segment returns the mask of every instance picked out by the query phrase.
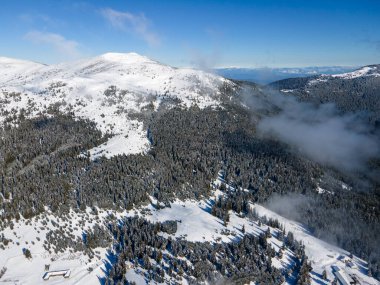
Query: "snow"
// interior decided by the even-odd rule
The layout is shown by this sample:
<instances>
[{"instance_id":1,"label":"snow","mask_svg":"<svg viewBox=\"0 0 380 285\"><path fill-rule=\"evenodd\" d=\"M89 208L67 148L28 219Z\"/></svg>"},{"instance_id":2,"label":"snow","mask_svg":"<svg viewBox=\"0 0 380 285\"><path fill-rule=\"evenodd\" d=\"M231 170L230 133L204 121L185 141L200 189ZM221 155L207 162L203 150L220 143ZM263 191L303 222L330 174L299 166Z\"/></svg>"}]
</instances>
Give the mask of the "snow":
<instances>
[{"instance_id":1,"label":"snow","mask_svg":"<svg viewBox=\"0 0 380 285\"><path fill-rule=\"evenodd\" d=\"M321 75L318 77L309 81L307 85L312 85L317 84L321 82L326 82L331 79L335 78L347 80L352 79L363 77L380 77L380 74L377 66L366 66L351 72L336 74L329 75L325 74Z\"/></svg>"},{"instance_id":2,"label":"snow","mask_svg":"<svg viewBox=\"0 0 380 285\"><path fill-rule=\"evenodd\" d=\"M6 267L7 269L4 275L0 280L1 284L44 284L99 284L99 277L104 277L106 254L106 249L102 248L93 249L97 256L90 261L87 255L81 252L75 252L71 249L67 249L63 252L51 253L45 250L43 246L47 232L51 229L58 229L57 225L66 225L62 228L71 227L70 232L75 238L82 238L82 234L84 230L90 229L97 223L101 225L110 212L99 210L99 219L97 222L94 216L88 207L86 213L77 213L71 210L67 217L67 221L57 217L52 213L43 214L28 220L21 219L14 222L13 230L9 227L4 229L1 233L8 239L12 239L4 250L0 250L0 269ZM60 276L50 278L44 282L43 277L46 272L45 265L50 264L49 271L53 271L70 270L70 278L64 278ZM22 248L27 248L31 251L32 259L27 259L22 252ZM128 214L125 212L119 213L113 212L117 219ZM49 220L45 226L43 220ZM87 269L93 268L91 272ZM68 233L61 233L64 235Z\"/></svg>"},{"instance_id":3,"label":"snow","mask_svg":"<svg viewBox=\"0 0 380 285\"><path fill-rule=\"evenodd\" d=\"M192 242L203 242L208 241L213 242L217 241L230 242L236 239L236 236L242 236L241 229L244 224L247 232L251 231L260 234L262 230L257 228L244 219L239 217L233 212L230 213L230 221L226 227L221 220L210 213L211 209L211 200L193 201L182 201L178 200L173 202L170 207L158 210L151 208L151 214L144 217L151 222L161 222L169 220L177 220L177 231L174 236L178 238L183 238Z\"/></svg>"},{"instance_id":4,"label":"snow","mask_svg":"<svg viewBox=\"0 0 380 285\"><path fill-rule=\"evenodd\" d=\"M111 138L106 142L96 147L89 150L91 158L95 159L102 156L109 158L113 156L125 154L136 154L141 152L144 150L149 148L149 143L145 135L146 131L143 129L143 125L136 121L137 126L136 128L132 128L120 134L116 135Z\"/></svg>"},{"instance_id":5,"label":"snow","mask_svg":"<svg viewBox=\"0 0 380 285\"><path fill-rule=\"evenodd\" d=\"M318 186L316 190L319 194L322 194L326 192L326 190Z\"/></svg>"},{"instance_id":6,"label":"snow","mask_svg":"<svg viewBox=\"0 0 380 285\"><path fill-rule=\"evenodd\" d=\"M312 85L317 84L321 82L327 82L328 80L327 78L329 77L326 75L321 75L321 76L315 79L310 80L308 83L308 85Z\"/></svg>"},{"instance_id":7,"label":"snow","mask_svg":"<svg viewBox=\"0 0 380 285\"><path fill-rule=\"evenodd\" d=\"M363 77L380 77L380 72L377 66L366 66L351 72L349 72L337 74L327 75L329 74L323 74L313 79L308 82L308 86L313 85L323 82L326 82L331 79L335 79L334 78L347 80L352 79ZM286 91L281 90L281 91L286 92Z\"/></svg>"},{"instance_id":8,"label":"snow","mask_svg":"<svg viewBox=\"0 0 380 285\"><path fill-rule=\"evenodd\" d=\"M141 270L141 269L138 269L134 270L127 270L126 276L125 274L127 280L131 282L135 282L138 285L144 285L147 283L144 277L143 278L144 271Z\"/></svg>"},{"instance_id":9,"label":"snow","mask_svg":"<svg viewBox=\"0 0 380 285\"><path fill-rule=\"evenodd\" d=\"M286 93L290 93L294 92L294 89L282 89L279 91Z\"/></svg>"},{"instance_id":10,"label":"snow","mask_svg":"<svg viewBox=\"0 0 380 285\"><path fill-rule=\"evenodd\" d=\"M26 109L30 109L32 117L56 103L61 103L61 111L73 111L76 117L87 118L97 123L98 128L105 134L112 133L112 137L101 145L89 150L91 157L95 159L101 156L109 157L120 154L131 154L142 153L150 149L143 123L133 118L133 114L141 112L152 104L154 111L167 99L177 99L184 108L196 104L201 108L219 105L219 87L227 81L221 77L197 70L172 68L135 53L122 54L108 53L97 57L72 63L66 63L49 66L32 62L0 58L0 98L1 106L5 111ZM59 224L59 219L50 213L48 226L43 226L40 220L34 218L29 222L22 220L16 222L13 229L7 228L2 233L13 240L0 254L0 269L5 266L7 270L1 280L2 284L41 284L44 272L44 264L50 264L50 270L71 270L70 279L55 277L43 283L50 284L99 284L99 277L104 276L106 249L97 249L99 257L91 261L82 253L74 253L67 249L64 253L50 254L42 247L48 228L54 228L53 221ZM241 229L244 225L245 232L260 235L269 227L230 212L230 222L226 225L219 219L211 215L211 207L216 198L224 193L216 190L212 198L199 201L174 201L170 207L158 210L151 205L147 207L149 215L136 212L151 222L171 220L177 220L178 229L174 236L190 241L231 242L243 236ZM282 217L260 205L254 205L254 209L261 215L277 219L285 226L286 230L294 233L295 238L302 241L313 266L313 284L328 284L318 276L325 268L330 282L333 278L332 266L339 266L350 274L356 274L363 284L380 284L366 275L366 263L355 256L352 261L359 269L348 268L343 261L350 253L313 237L303 225ZM84 220L79 214L71 211L70 223L78 226L71 233L80 238L83 231L97 223L101 223L108 213L100 210L98 222L87 219L83 225L79 225L79 220ZM333 75L333 78L350 79L368 75L380 76L371 66L353 72ZM292 261L293 253L286 250L282 259L272 258L272 264L278 268L288 267ZM145 284L143 277L135 270L129 270L126 276L140 284ZM282 244L274 235L269 240L277 252ZM26 259L22 252L22 248L29 248L32 254L32 259ZM125 216L132 215L134 212L114 213L118 218ZM327 80L327 75L311 81L309 84ZM222 172L214 185L224 183ZM326 191L319 187L317 191L322 194ZM11 95L12 92L20 92L20 96ZM276 233L276 229L270 228L271 232ZM0 116L0 124L5 119ZM94 271L87 272L90 266Z\"/></svg>"},{"instance_id":11,"label":"snow","mask_svg":"<svg viewBox=\"0 0 380 285\"><path fill-rule=\"evenodd\" d=\"M166 208L156 211L152 211L152 216L148 216L147 219L153 222L161 222L169 220L175 220L179 221L177 224L177 231L175 236L184 238L189 241L211 241L220 235L216 234L224 228L220 223L219 219L209 214L207 210L208 205L204 202L188 201L183 202L178 200L171 204L171 208ZM224 237L226 241L230 240L226 237Z\"/></svg>"},{"instance_id":12,"label":"snow","mask_svg":"<svg viewBox=\"0 0 380 285\"><path fill-rule=\"evenodd\" d=\"M372 76L379 77L380 75L379 73L373 72L378 70L378 68L377 67L373 67L367 66L360 69L356 70L352 72L331 75L331 77L336 78L348 79L352 79L365 76Z\"/></svg>"},{"instance_id":13,"label":"snow","mask_svg":"<svg viewBox=\"0 0 380 285\"><path fill-rule=\"evenodd\" d=\"M210 199L198 201L193 200L183 201L177 200L172 203L170 207L157 210L153 207L149 207L151 213L143 217L153 222L162 222L168 220L177 220L178 229L174 236L178 238L183 238L189 241L210 242L232 242L244 235L241 230L244 224L245 232L258 236L267 230L268 226L263 224L259 226L258 222L245 217L241 217L230 210L230 220L226 227L221 220L211 215L211 207L213 203L220 195L225 195L219 190L215 190L212 197ZM257 213L261 216L276 219L285 227L286 231L291 231L294 235L295 239L302 242L305 246L305 252L312 264L313 270L311 274L312 284L330 284L334 278L334 268L338 266L348 275L355 275L362 284L380 284L376 279L367 276L367 263L354 255L351 260L350 253L338 247L325 242L313 236L309 230L303 225L294 221L285 218L260 205L256 204L252 206ZM272 258L272 264L277 268L287 268L293 264L294 253L287 249L283 252L283 256L280 260L278 257ZM268 240L274 249L278 252L283 243L276 238L276 229L269 227L273 236ZM223 172L218 172L218 179L212 184L216 186L224 183L223 176ZM328 281L321 279L323 270L326 270ZM327 191L319 187L317 191L324 193L329 191Z\"/></svg>"},{"instance_id":14,"label":"snow","mask_svg":"<svg viewBox=\"0 0 380 285\"><path fill-rule=\"evenodd\" d=\"M171 203L169 207L157 210L154 206L148 206L148 211L144 211L143 217L152 222L162 222L170 220L177 220L177 231L174 235L174 237L193 242L209 242L214 243L225 242L227 243L236 241L241 238L246 234L251 234L258 236L263 233L269 228L271 232L272 236L268 241L277 253L284 243L276 238L279 230L263 224L259 225L259 221L254 221L247 217L243 217L232 211L228 212L230 217L227 225L221 220L211 214L211 207L219 197L225 195L225 193L217 189L221 184L225 184L223 177L223 172L219 171L217 179L210 185L214 187L213 195L208 199L204 199L199 201L193 200L187 200L185 201L177 200ZM283 252L283 258L276 257L272 258L272 263L276 268L281 269L287 268L294 265L295 254L288 249ZM235 189L226 184L227 190L235 191ZM154 199L150 199L154 205L157 203ZM244 234L242 231L244 226ZM162 235L168 236L166 233Z\"/></svg>"},{"instance_id":15,"label":"snow","mask_svg":"<svg viewBox=\"0 0 380 285\"><path fill-rule=\"evenodd\" d=\"M34 62L15 59L8 58L4 57L0 57L0 67L1 81L5 83L17 77L19 78L23 76L23 74L36 71L39 69L44 67L45 65L38 63Z\"/></svg>"},{"instance_id":16,"label":"snow","mask_svg":"<svg viewBox=\"0 0 380 285\"><path fill-rule=\"evenodd\" d=\"M40 64L4 58L0 58L0 100L2 109L9 112L13 109L18 112L23 108L32 113L28 117L36 116L52 105L59 105L59 110L65 112L73 112L76 117L89 119L96 122L97 126L102 132L115 135L109 142L89 151L95 158L103 154L107 157L119 154L127 154L144 153L150 147L142 122L133 118L135 114L140 113L149 108L156 110L164 101L175 100L181 107L186 108L196 104L201 108L219 105L220 92L219 87L226 82L232 83L221 77L198 70L188 69L178 69L160 63L135 53L108 53L97 57L70 63L65 63L48 66ZM6 119L0 115L0 124ZM21 94L16 96L12 92Z\"/></svg>"},{"instance_id":17,"label":"snow","mask_svg":"<svg viewBox=\"0 0 380 285\"><path fill-rule=\"evenodd\" d=\"M22 219L14 224L14 229L6 228L3 232L5 237L13 239L0 256L0 269L7 266L7 271L1 280L3 284L40 284L45 273L45 264L50 264L50 271L71 270L70 278L57 277L51 278L43 284L99 284L99 278L104 277L107 259L106 254L106 249L98 248L93 251L98 252L97 257L89 261L87 256L80 252L71 252L68 248L64 253L50 254L42 247L47 230L54 227L54 223L65 224L64 219L55 217L51 212L45 215L50 220L43 230L39 227L43 226L41 216L27 221ZM128 211L121 212L98 210L98 221L89 208L85 213L78 213L71 211L68 217L73 228L70 232L77 237L81 237L83 231L90 228L97 223L101 225L108 215L113 214L118 219L128 216L138 215L152 222L171 220L177 220L177 232L172 236L194 242L232 242L243 237L242 227L245 227L245 234L249 233L258 236L267 230L268 226L230 211L230 220L226 226L220 219L211 215L211 207L217 197L225 194L219 190L215 190L211 198L198 201L192 200L182 201L176 200L168 208L156 209L152 204ZM366 275L366 263L357 257L349 258L349 253L344 250L313 237L305 226L280 216L260 205L251 205L260 216L277 219L284 225L286 230L294 233L295 239L302 241L305 246L306 253L312 263L313 270L311 274L313 284L329 284L334 278L334 266L338 266L343 269L346 274L355 274L362 284L380 284L376 280ZM279 269L288 268L294 264L294 253L286 248L281 259L277 257L272 258L272 265ZM134 280L138 284L146 284L144 277L144 270L140 268L129 268L126 275L129 280ZM276 238L278 229L269 227L272 237L267 240L277 253L282 246L283 242ZM26 259L22 252L22 248L29 248L32 254L32 259ZM329 281L321 280L321 274L325 268ZM358 267L357 269L349 267L348 260ZM153 198L152 200L153 205L157 203ZM159 233L164 236L169 236L165 233ZM217 181L221 182L221 176ZM291 284L290 280L285 284ZM91 266L92 272L88 271Z\"/></svg>"},{"instance_id":18,"label":"snow","mask_svg":"<svg viewBox=\"0 0 380 285\"><path fill-rule=\"evenodd\" d=\"M319 186L317 186L316 190L318 194L334 194L334 192L332 191L327 190L322 188Z\"/></svg>"},{"instance_id":19,"label":"snow","mask_svg":"<svg viewBox=\"0 0 380 285\"><path fill-rule=\"evenodd\" d=\"M326 270L328 279L331 281L335 278L333 272L335 267L342 268L348 274L356 275L362 283L360 284L380 284L377 280L366 275L367 269L367 263L357 257L353 257L352 262L359 268L357 269L346 266L345 260L350 260L348 252L340 248L325 242L313 236L304 225L285 218L262 206L257 204L253 207L260 216L265 216L269 218L277 219L281 224L285 226L286 231L291 231L294 235L295 239L302 241L305 246L305 252L312 264L313 270L311 275L312 279L312 284L331 284L319 278L324 270Z\"/></svg>"}]
</instances>

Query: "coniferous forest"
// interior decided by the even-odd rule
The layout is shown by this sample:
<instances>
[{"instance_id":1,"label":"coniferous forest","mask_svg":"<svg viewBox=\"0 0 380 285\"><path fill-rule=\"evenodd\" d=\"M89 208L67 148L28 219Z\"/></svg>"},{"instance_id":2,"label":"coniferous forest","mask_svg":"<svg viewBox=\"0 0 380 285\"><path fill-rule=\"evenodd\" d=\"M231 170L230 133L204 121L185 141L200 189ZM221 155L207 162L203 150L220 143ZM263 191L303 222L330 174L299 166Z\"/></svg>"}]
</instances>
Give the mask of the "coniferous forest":
<instances>
[{"instance_id":1,"label":"coniferous forest","mask_svg":"<svg viewBox=\"0 0 380 285\"><path fill-rule=\"evenodd\" d=\"M210 183L222 169L228 186L248 191L228 192L221 188L227 194L216 202L211 213L227 223L229 209L244 215L250 215L249 203L265 203L274 195L285 196L291 194L301 195L305 202L296 207L300 214L298 220L308 226L316 236L324 238L369 261L371 274L379 279L379 268L380 252L377 245L377 238L380 234L379 208L380 196L379 185L373 180L368 180L368 190L360 191L356 176L350 176L337 170L320 165L295 152L287 145L273 138L265 138L257 135L256 124L264 114L241 105L235 89L222 88L224 101L220 107L200 109L195 105L187 110L179 107L168 108L164 103L157 112L141 113L139 119L143 121L151 147L147 154L119 155L108 159L103 157L92 160L87 150L107 140L90 120L79 119L54 109L31 119L21 116L9 116L1 130L0 151L0 206L1 216L0 227L4 228L21 217L28 219L42 214L47 208L58 216L64 216L72 209L80 212L88 208L112 209L117 211L128 210L150 202L150 197L154 197L165 208L176 199L203 199L211 195ZM94 232L87 232L81 241L64 240L58 232L51 231L47 237L50 244L55 244L56 248L76 247L79 251L113 243L115 260L108 273L106 284L125 283L124 277L126 260L149 271L149 279L161 282L164 275L183 276L192 282L223 280L228 283L244 284L251 277L264 284L281 284L285 275L273 267L267 257L276 254L267 242L265 236L256 237L248 235L230 244L193 243L156 235L166 226L147 222L139 217L124 219L118 222L110 221L107 228L94 228ZM307 258L301 246L293 238L287 237L288 246L297 252L299 284L308 284L308 271ZM321 195L316 191L317 185L329 190L332 194ZM348 191L339 186L337 181L345 181L353 190ZM189 267L179 256L186 256L193 266ZM339 226L343 219L350 228ZM374 160L373 169L379 168L378 162ZM149 259L154 259L156 263L152 265ZM256 84L248 87L257 89Z\"/></svg>"}]
</instances>

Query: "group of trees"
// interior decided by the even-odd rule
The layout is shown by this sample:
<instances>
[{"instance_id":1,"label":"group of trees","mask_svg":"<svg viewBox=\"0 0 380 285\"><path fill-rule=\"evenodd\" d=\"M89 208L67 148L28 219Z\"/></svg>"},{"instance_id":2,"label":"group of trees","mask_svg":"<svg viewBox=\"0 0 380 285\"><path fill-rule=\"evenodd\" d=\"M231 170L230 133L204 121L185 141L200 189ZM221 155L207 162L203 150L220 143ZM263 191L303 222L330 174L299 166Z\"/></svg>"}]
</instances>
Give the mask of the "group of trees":
<instances>
[{"instance_id":1,"label":"group of trees","mask_svg":"<svg viewBox=\"0 0 380 285\"><path fill-rule=\"evenodd\" d=\"M115 238L115 245L116 259L109 271L108 278L104 283L109 284L124 283L127 266L140 267L146 270L145 277L149 280L154 280L162 283L166 277L179 282L184 278L191 284L199 284L205 281L213 283L218 281L222 284L245 284L253 281L263 284L280 284L285 280L282 272L272 266L271 259L276 253L267 240L268 236L263 234L258 237L248 234L236 242L226 243L190 242L180 239L165 238L158 234L161 228L160 224L153 224L141 218L135 217L129 217L118 223L110 223L109 227ZM286 238L286 246L294 249L297 253L296 265L294 271L298 279L302 279L304 283L298 284L309 284L305 276L309 274L310 268L305 269L303 260L306 259L303 246L293 239Z\"/></svg>"},{"instance_id":2,"label":"group of trees","mask_svg":"<svg viewBox=\"0 0 380 285\"><path fill-rule=\"evenodd\" d=\"M176 108L154 114L147 123L153 147L147 155L121 155L108 159L103 158L93 161L87 156L86 150L105 141L93 123L82 120L75 120L72 116L58 114L51 118L43 117L20 121L18 128L1 128L0 169L0 207L5 210L1 216L2 220L13 218L19 214L27 218L44 211L44 205L54 211L61 210L66 211L71 207L83 209L87 206L97 206L107 208L129 209L148 200L148 194L167 204L173 198L194 198L207 197L210 193L209 183L223 165L226 169L226 179L233 180L236 187L243 187L254 193L253 200L262 202L274 192L302 191L314 189L315 185L312 178L318 174L315 166L308 161L287 153L282 144L257 138L247 113L241 107L235 110L213 109L203 109L195 107L188 110Z\"/></svg>"},{"instance_id":3,"label":"group of trees","mask_svg":"<svg viewBox=\"0 0 380 285\"><path fill-rule=\"evenodd\" d=\"M251 212L250 208L249 203L252 199L252 194L241 189L230 189L227 192L223 183L221 189L224 193L223 196L219 196L215 203L211 209L211 214L219 218L226 223L230 222L229 221L229 211L231 210L237 213L242 213L240 214L246 215Z\"/></svg>"}]
</instances>

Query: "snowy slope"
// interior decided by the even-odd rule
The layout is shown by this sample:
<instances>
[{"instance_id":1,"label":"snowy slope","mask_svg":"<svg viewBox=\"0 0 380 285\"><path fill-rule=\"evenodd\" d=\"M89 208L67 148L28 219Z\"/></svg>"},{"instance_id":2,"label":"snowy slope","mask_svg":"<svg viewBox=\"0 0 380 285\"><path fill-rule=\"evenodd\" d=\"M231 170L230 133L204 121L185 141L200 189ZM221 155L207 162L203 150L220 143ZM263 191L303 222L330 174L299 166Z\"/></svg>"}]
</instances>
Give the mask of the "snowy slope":
<instances>
[{"instance_id":1,"label":"snowy slope","mask_svg":"<svg viewBox=\"0 0 380 285\"><path fill-rule=\"evenodd\" d=\"M2 252L0 259L0 269L5 266L7 270L1 280L2 284L40 284L45 271L43 266L50 263L50 270L58 270L71 269L71 274L70 278L55 277L43 284L99 284L99 278L104 277L106 257L106 250L101 248L95 249L97 255L91 261L84 253L67 251L56 254L49 254L42 246L48 229L55 228L50 221L47 226L42 223L43 219L37 219L33 218L29 223L24 220L16 221L13 229L8 228L4 231L5 237L13 240ZM212 215L207 209L211 200L197 201L177 201L171 204L171 207L157 210L150 206L146 207L143 215L141 209L122 213L112 212L117 217L130 216L137 214L151 221L180 220L175 237L184 238L189 241L210 242L230 242L243 236L241 230L244 224L245 232L258 236L269 228L265 224L261 225L256 221L240 217L234 213L230 212L230 221L227 226L223 225L222 221ZM359 269L351 269L343 262L350 254L344 250L324 242L312 236L303 225L284 218L259 205L252 205L259 215L278 219L285 227L287 231L292 231L296 239L302 241L305 246L306 253L312 263L313 270L311 274L313 284L330 284L334 278L333 270L334 266L338 266L349 274L355 274L364 285L375 285L380 283L366 275L367 266L365 262L356 257L352 259ZM77 238L81 237L81 230L89 228L96 222L101 225L104 219L110 212L99 210L99 220L95 221L95 217L89 209L84 215L71 212L69 216L73 228L78 227L72 233ZM278 268L290 268L294 263L294 253L287 248L282 258L274 257L271 263ZM141 280L136 284L146 284L143 277L141 268L129 269L126 276L131 280ZM283 242L276 238L277 229L271 228L272 237L268 240L277 252L281 247ZM32 254L32 259L26 259L22 253L22 248L29 248ZM328 281L321 280L321 275L324 268L327 272ZM51 221L59 222L61 221L49 213L46 217ZM284 284L294 284L289 281ZM87 271L91 266L92 272Z\"/></svg>"},{"instance_id":2,"label":"snowy slope","mask_svg":"<svg viewBox=\"0 0 380 285\"><path fill-rule=\"evenodd\" d=\"M96 255L91 261L86 254L79 252L71 252L71 249L56 253L49 253L43 247L45 236L49 229L58 229L60 225L69 223L64 228L62 235L66 236L73 233L75 239L81 238L82 231L90 228L96 223L102 225L106 217L111 213L117 218L138 215L150 221L178 220L178 230L173 237L182 238L190 241L209 242L231 242L244 236L241 230L244 224L246 233L251 233L257 236L267 230L268 226L264 225L259 225L257 221L252 221L246 218L239 217L236 213L231 212L230 221L227 226L223 225L222 221L211 214L209 207L215 198L223 193L217 190L213 198L199 201L175 201L170 207L157 210L151 205L142 208L120 213L111 211L98 210L98 218L89 209L84 213L77 213L72 211L65 217L58 218L50 213L44 214L28 221L23 219L14 223L13 229L8 227L4 231L5 238L12 239L0 256L0 269L6 266L7 270L0 280L0 284L40 284L45 272L45 264L50 264L50 270L71 270L70 278L55 277L43 283L50 284L99 284L99 279L105 276L105 270L107 259L105 249L99 248L95 249ZM274 257L271 262L278 268L285 268L293 264L294 253L286 249L282 258ZM139 284L146 284L143 275L145 271L141 268L127 270L127 276L129 280L133 280ZM270 228L273 236L269 241L277 252L283 244L274 237L278 229ZM30 249L33 258L27 259L22 253L23 248ZM91 266L92 272L87 271ZM167 233L159 233L167 236ZM48 223L44 223L47 219Z\"/></svg>"},{"instance_id":3,"label":"snowy slope","mask_svg":"<svg viewBox=\"0 0 380 285\"><path fill-rule=\"evenodd\" d=\"M334 78L351 79L366 76L370 76L379 77L380 75L380 70L377 65L376 67L375 65L373 66L366 66L356 70L352 72L337 74L332 75L330 76Z\"/></svg>"},{"instance_id":4,"label":"snowy slope","mask_svg":"<svg viewBox=\"0 0 380 285\"><path fill-rule=\"evenodd\" d=\"M135 119L133 115L142 111L150 111L155 110L164 102L174 102L183 107L188 107L196 103L200 108L218 105L220 93L219 88L226 80L221 77L197 70L172 68L135 53L120 54L116 53L108 53L100 56L75 62L48 66L11 59L1 58L0 63L0 94L1 109L0 124L5 118L5 114L12 111L19 112L22 108L26 110L26 114L31 117L45 111L52 106L58 107L61 112L73 112L76 116L89 119L96 122L100 130L104 133L111 133L115 135L109 143L90 151L95 157L102 155L110 156L123 153L137 153L145 151L149 146L145 131L141 122Z\"/></svg>"},{"instance_id":5,"label":"snowy slope","mask_svg":"<svg viewBox=\"0 0 380 285\"><path fill-rule=\"evenodd\" d=\"M24 74L27 74L31 72L35 72L40 69L46 66L42 64L29 61L20 60L3 57L0 57L0 79L2 83L2 85L7 83L8 81L19 80L21 79Z\"/></svg>"},{"instance_id":6,"label":"snowy slope","mask_svg":"<svg viewBox=\"0 0 380 285\"><path fill-rule=\"evenodd\" d=\"M321 75L316 78L309 81L308 84L310 85L317 84L320 82L327 82L328 80L337 79L342 79L347 80L359 78L364 77L380 77L380 70L379 65L373 65L369 66L365 66L354 71L350 72L335 74L329 75L325 74Z\"/></svg>"},{"instance_id":7,"label":"snowy slope","mask_svg":"<svg viewBox=\"0 0 380 285\"><path fill-rule=\"evenodd\" d=\"M268 226L248 217L242 217L230 210L230 220L226 226L220 219L211 214L211 206L218 197L225 194L216 188L224 181L220 177L212 184L215 190L213 195L208 199L198 201L192 200L183 201L177 200L171 203L171 207L157 209L152 205L158 202L151 197L152 204L128 211L120 212L98 209L98 216L88 208L84 213L72 211L65 216L59 218L48 212L29 220L21 219L15 222L13 228L7 227L3 232L6 239L12 239L0 256L0 269L6 266L7 270L1 280L1 284L40 284L45 272L44 268L45 264L50 264L50 270L71 270L71 278L54 277L43 284L99 284L99 278L104 277L107 260L106 249L100 248L95 249L96 256L90 260L88 256L80 252L71 252L70 249L57 253L50 253L43 248L46 233L51 229L59 229L59 225L63 226L62 236L73 235L73 239L82 239L82 231L92 228L95 224L102 225L110 214L117 219L127 216L138 215L152 222L172 220L177 220L177 231L173 236L195 242L232 242L248 233L258 236L263 233L269 228L272 235L268 240L277 253L284 243L277 238L278 229L269 227ZM296 239L304 243L306 253L312 264L313 269L311 275L312 284L330 284L334 278L333 271L336 265L348 274L356 275L362 285L375 285L380 283L366 275L367 267L366 262L354 256L351 261L359 268L353 269L348 267L343 260L348 260L349 252L313 237L303 225L285 218L260 205L251 205L260 216L277 219L285 227L286 231L291 231ZM293 268L295 255L291 250L285 249L282 259L277 256L272 258L272 265L280 269ZM126 275L129 281L134 280L138 284L145 284L144 270L138 267L129 269ZM32 259L26 259L22 252L22 248L29 248L32 254ZM321 275L323 270L327 271L327 280L322 280ZM290 278L284 284L294 284L294 279ZM169 235L165 233L158 233L165 236ZM244 225L245 233L241 232Z\"/></svg>"},{"instance_id":8,"label":"snowy slope","mask_svg":"<svg viewBox=\"0 0 380 285\"><path fill-rule=\"evenodd\" d=\"M330 284L334 279L334 275L333 271L335 271L337 267L344 270L348 274L355 275L360 280L361 284L380 284L377 280L368 276L367 273L367 263L357 257L349 258L349 252L333 245L327 243L313 236L304 225L291 220L287 219L264 207L256 204L254 207L255 211L261 216L265 216L269 218L277 219L285 227L286 231L291 231L294 235L295 239L302 241L305 246L305 252L309 259L312 263L313 271L311 272L312 284ZM351 260L357 267L357 269L353 269L346 264L345 260ZM328 281L321 279L323 270L326 270Z\"/></svg>"},{"instance_id":9,"label":"snowy slope","mask_svg":"<svg viewBox=\"0 0 380 285\"><path fill-rule=\"evenodd\" d=\"M88 284L99 284L99 277L103 276L104 264L103 260L106 254L106 249L102 248L95 249L96 256L90 260L89 257L82 252L76 252L72 249L65 250L64 252L56 252L49 253L44 247L46 236L49 230L57 230L63 224L63 230L60 235L76 239L82 239L82 234L84 230L92 228L95 223L101 225L104 218L109 214L105 211L99 211L99 215L97 219L89 209L84 213L77 213L72 211L65 217L58 217L53 214L48 212L28 220L21 219L18 221L14 221L14 226L6 228L2 233L6 239L11 240L1 253L0 258L0 269L6 268L5 274L0 280L0 284L43 284ZM49 271L64 270L70 269L71 273L70 278L57 277L51 278L47 281L43 281L42 277L46 271L44 265L50 265ZM23 254L22 248L26 248L30 250L32 258L28 259ZM116 217L120 217L122 213L115 213ZM90 273L88 268L93 268Z\"/></svg>"},{"instance_id":10,"label":"snowy slope","mask_svg":"<svg viewBox=\"0 0 380 285\"><path fill-rule=\"evenodd\" d=\"M171 204L171 207L158 210L150 208L151 212L146 218L152 222L171 220L181 221L178 225L178 229L175 235L178 238L184 238L189 241L210 242L230 242L244 235L241 231L244 224L245 232L258 236L269 228L273 236L269 240L273 248L278 252L283 244L283 242L276 238L277 229L269 227L247 217L241 217L230 210L230 222L225 226L222 221L212 215L210 207L219 195L223 195L222 191L216 190L210 200L192 201L177 201ZM335 277L334 272L338 268L342 269L347 275L355 276L364 285L376 285L380 284L377 280L367 275L368 266L365 261L355 256L350 259L350 253L343 249L325 242L313 236L304 225L281 216L259 204L251 204L251 206L259 216L269 218L276 219L284 226L285 230L293 233L296 240L301 241L305 246L305 252L312 265L313 269L310 275L311 279L311 284L316 285L326 284L331 284ZM291 267L294 263L294 253L287 248L281 260L277 256L272 259L272 265L280 269L285 269ZM225 182L219 177L213 184L217 186ZM350 268L345 261L350 260L358 268ZM326 270L328 280L322 280L322 270ZM294 280L286 280L285 284L293 284Z\"/></svg>"}]
</instances>

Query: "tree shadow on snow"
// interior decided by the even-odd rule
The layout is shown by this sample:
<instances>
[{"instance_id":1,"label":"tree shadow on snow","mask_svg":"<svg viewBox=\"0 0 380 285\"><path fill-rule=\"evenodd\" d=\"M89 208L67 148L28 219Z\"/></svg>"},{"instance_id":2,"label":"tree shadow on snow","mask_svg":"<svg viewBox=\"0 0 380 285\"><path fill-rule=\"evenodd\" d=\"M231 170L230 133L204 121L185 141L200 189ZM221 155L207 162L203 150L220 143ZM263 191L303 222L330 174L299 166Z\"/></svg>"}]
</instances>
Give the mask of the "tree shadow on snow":
<instances>
[{"instance_id":1,"label":"tree shadow on snow","mask_svg":"<svg viewBox=\"0 0 380 285\"><path fill-rule=\"evenodd\" d=\"M106 258L103 261L105 269L102 268L103 274L104 272L104 277L98 276L97 277L101 285L105 285L107 278L108 277L113 265L114 264L115 264L117 260L116 256L112 251L108 250L106 254Z\"/></svg>"},{"instance_id":2,"label":"tree shadow on snow","mask_svg":"<svg viewBox=\"0 0 380 285\"><path fill-rule=\"evenodd\" d=\"M204 207L200 206L199 208L206 212L206 213L211 214L211 212L212 208L215 203L213 200L208 200L207 199L206 204Z\"/></svg>"},{"instance_id":3,"label":"tree shadow on snow","mask_svg":"<svg viewBox=\"0 0 380 285\"><path fill-rule=\"evenodd\" d=\"M314 282L318 284L323 285L329 284L328 281L322 281L323 279L322 280L322 275L318 273L314 272L316 271L311 271L311 273L310 274L313 281Z\"/></svg>"}]
</instances>

